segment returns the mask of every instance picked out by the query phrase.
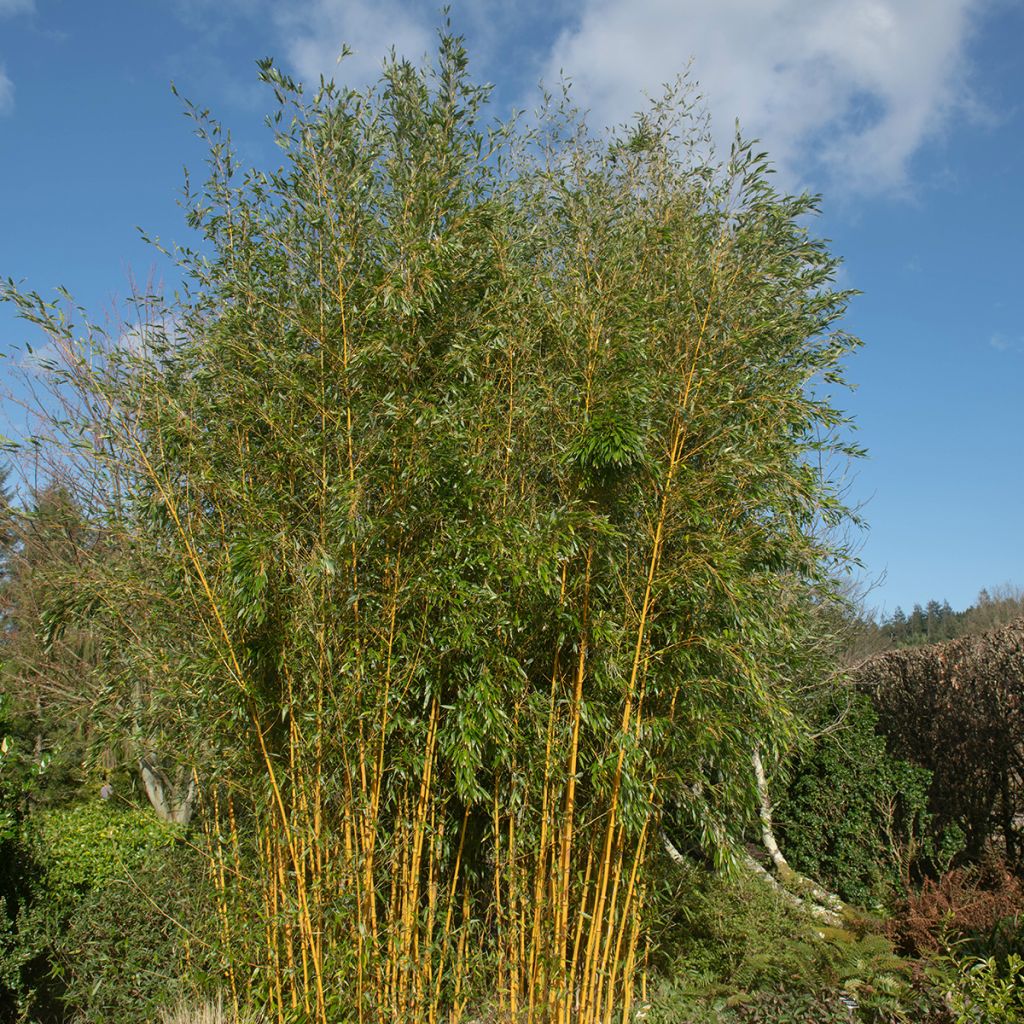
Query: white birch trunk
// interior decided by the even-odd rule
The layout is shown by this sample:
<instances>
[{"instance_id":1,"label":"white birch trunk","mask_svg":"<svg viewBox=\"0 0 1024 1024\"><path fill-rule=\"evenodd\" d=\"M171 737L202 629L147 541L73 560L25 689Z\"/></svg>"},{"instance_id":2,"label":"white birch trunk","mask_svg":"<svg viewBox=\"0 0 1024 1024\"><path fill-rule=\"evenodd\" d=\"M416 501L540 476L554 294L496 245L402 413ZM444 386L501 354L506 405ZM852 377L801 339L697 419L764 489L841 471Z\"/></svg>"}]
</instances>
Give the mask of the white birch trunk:
<instances>
[{"instance_id":1,"label":"white birch trunk","mask_svg":"<svg viewBox=\"0 0 1024 1024\"><path fill-rule=\"evenodd\" d=\"M147 795L157 815L161 820L180 825L188 825L193 814L196 791L194 776L183 768L178 769L173 785L165 773L146 758L141 758L140 768Z\"/></svg>"}]
</instances>

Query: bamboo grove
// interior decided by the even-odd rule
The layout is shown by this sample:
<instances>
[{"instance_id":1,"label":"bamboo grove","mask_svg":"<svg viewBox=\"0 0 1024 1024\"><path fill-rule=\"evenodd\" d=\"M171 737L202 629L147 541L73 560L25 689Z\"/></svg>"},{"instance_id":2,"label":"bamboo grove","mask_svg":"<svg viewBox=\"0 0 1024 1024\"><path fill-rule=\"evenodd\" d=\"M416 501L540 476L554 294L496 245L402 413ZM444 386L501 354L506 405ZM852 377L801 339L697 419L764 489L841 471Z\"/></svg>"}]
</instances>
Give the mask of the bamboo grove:
<instances>
[{"instance_id":1,"label":"bamboo grove","mask_svg":"<svg viewBox=\"0 0 1024 1024\"><path fill-rule=\"evenodd\" d=\"M436 63L422 70L396 60L365 94L324 84L311 98L267 61L260 66L279 103L270 121L285 157L275 173L241 168L224 131L203 111L189 108L210 148L209 180L184 198L199 244L175 253L189 286L175 305L144 304L130 344L72 324L57 306L7 288L25 317L44 326L66 357L52 379L77 394L81 420L62 423L90 483L90 515L108 540L50 618L53 631L83 620L100 638L108 681L95 702L171 763L189 766L202 798L190 835L206 851L217 899L208 909L223 984L236 1002L265 1004L270 1020L459 1022L490 1011L497 1019L586 1023L626 1020L643 995L663 899L663 830L725 863L756 807L750 749L779 750L800 731L800 692L816 670L813 615L845 557L833 530L849 515L826 472L844 452L843 419L826 397L855 342L835 326L848 296L830 288L837 263L804 226L816 200L773 190L766 158L740 143L718 164L690 89L677 86L616 135L591 137L566 103L549 103L532 126L486 123L488 91L471 83L460 40L443 33Z\"/></svg>"}]
</instances>

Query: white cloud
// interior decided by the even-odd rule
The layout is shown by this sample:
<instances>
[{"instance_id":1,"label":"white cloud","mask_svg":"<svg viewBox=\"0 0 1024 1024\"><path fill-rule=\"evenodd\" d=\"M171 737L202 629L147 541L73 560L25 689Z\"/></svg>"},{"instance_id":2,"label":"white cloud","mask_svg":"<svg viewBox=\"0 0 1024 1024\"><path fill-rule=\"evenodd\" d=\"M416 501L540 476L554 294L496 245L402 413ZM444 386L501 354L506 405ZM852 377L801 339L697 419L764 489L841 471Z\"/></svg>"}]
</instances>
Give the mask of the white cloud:
<instances>
[{"instance_id":1,"label":"white cloud","mask_svg":"<svg viewBox=\"0 0 1024 1024\"><path fill-rule=\"evenodd\" d=\"M1024 335L1015 337L1005 332L998 331L991 336L990 341L990 346L997 351L1002 352L1024 352Z\"/></svg>"},{"instance_id":2,"label":"white cloud","mask_svg":"<svg viewBox=\"0 0 1024 1024\"><path fill-rule=\"evenodd\" d=\"M395 0L315 0L303 7L283 5L274 14L284 40L286 58L301 80L312 84L317 82L321 74L353 84L374 80L391 48L416 63L436 46L436 12L430 7L408 7ZM343 71L338 71L337 60L344 43L354 52L343 62Z\"/></svg>"},{"instance_id":3,"label":"white cloud","mask_svg":"<svg viewBox=\"0 0 1024 1024\"><path fill-rule=\"evenodd\" d=\"M643 92L656 94L693 60L693 73L710 105L720 142L728 143L736 116L746 136L761 139L789 188L805 185L854 195L900 190L908 186L910 162L926 141L941 133L953 115L985 116L969 90L966 49L977 14L998 0L714 0L522 0L514 5L494 0L459 0L452 11L456 30L467 30L475 72L497 80L529 110L538 98L531 86L538 76L553 86L562 71L573 81L573 95L598 127L622 122L644 103ZM282 63L310 85L322 74L356 85L374 80L390 48L416 62L435 51L440 6L410 0L313 0L285 4L277 0L173 0L181 11L270 21L278 38ZM339 68L336 60L344 42L355 51ZM27 0L0 0L0 4L21 5Z\"/></svg>"},{"instance_id":4,"label":"white cloud","mask_svg":"<svg viewBox=\"0 0 1024 1024\"><path fill-rule=\"evenodd\" d=\"M0 65L0 116L9 113L14 109L14 87L13 83L6 73L3 65Z\"/></svg>"},{"instance_id":5,"label":"white cloud","mask_svg":"<svg viewBox=\"0 0 1024 1024\"><path fill-rule=\"evenodd\" d=\"M585 0L579 19L559 36L549 57L546 78L552 82L562 70L572 81L577 102L593 111L595 124L615 124L627 119L641 104L642 91L656 93L660 84L673 78L693 56L693 69L723 137L738 116L745 135L761 138L789 186L810 179L862 193L898 189L906 184L909 161L925 140L940 131L953 111L969 106L965 77L965 50L974 12L984 0L791 0L589 0Z\"/></svg>"},{"instance_id":6,"label":"white cloud","mask_svg":"<svg viewBox=\"0 0 1024 1024\"><path fill-rule=\"evenodd\" d=\"M14 108L14 84L7 74L4 66L0 62L0 116L11 113ZM0 17L12 16L17 14L30 13L34 11L34 0L0 0Z\"/></svg>"},{"instance_id":7,"label":"white cloud","mask_svg":"<svg viewBox=\"0 0 1024 1024\"><path fill-rule=\"evenodd\" d=\"M175 347L184 343L187 339L183 322L179 316L169 313L143 322L126 325L119 334L116 347L126 351L136 356L149 356L153 345Z\"/></svg>"}]
</instances>

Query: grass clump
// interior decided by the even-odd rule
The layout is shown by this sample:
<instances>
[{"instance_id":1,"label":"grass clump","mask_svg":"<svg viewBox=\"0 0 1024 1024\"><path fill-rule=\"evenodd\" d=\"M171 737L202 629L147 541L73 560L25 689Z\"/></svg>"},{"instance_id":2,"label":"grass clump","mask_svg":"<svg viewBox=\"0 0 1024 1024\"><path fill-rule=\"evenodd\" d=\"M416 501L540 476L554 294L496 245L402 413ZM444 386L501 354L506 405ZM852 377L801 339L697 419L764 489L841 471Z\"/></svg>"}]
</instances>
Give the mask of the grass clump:
<instances>
[{"instance_id":1,"label":"grass clump","mask_svg":"<svg viewBox=\"0 0 1024 1024\"><path fill-rule=\"evenodd\" d=\"M181 1000L172 1006L163 1008L159 1013L154 1024L263 1024L266 1018L262 1013L250 1010L236 1010L226 1006L222 992L214 998L199 1003L193 1000Z\"/></svg>"}]
</instances>

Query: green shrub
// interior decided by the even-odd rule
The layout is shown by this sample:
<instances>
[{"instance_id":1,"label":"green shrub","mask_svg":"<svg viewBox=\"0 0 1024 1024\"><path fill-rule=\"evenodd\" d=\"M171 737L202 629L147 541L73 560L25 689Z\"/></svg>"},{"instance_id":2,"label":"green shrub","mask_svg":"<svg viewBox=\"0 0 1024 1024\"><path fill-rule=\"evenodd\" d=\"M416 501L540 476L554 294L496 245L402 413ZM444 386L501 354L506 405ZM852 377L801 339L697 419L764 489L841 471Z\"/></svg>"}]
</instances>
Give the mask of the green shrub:
<instances>
[{"instance_id":1,"label":"green shrub","mask_svg":"<svg viewBox=\"0 0 1024 1024\"><path fill-rule=\"evenodd\" d=\"M22 823L23 846L33 866L21 912L7 936L11 1014L47 1020L73 1020L78 1024L127 1024L154 1019L159 1008L180 998L200 995L209 985L211 899L202 856L184 841L181 829L159 822L148 810L117 807L98 801L34 813Z\"/></svg>"},{"instance_id":2,"label":"green shrub","mask_svg":"<svg viewBox=\"0 0 1024 1024\"><path fill-rule=\"evenodd\" d=\"M161 1008L183 998L194 1001L215 983L210 978L211 921L215 918L202 859L188 846L160 847L129 875L112 877L82 895L64 921L64 928L53 944L53 971L63 990L63 1001L80 1024L128 1024L153 1020Z\"/></svg>"},{"instance_id":3,"label":"green shrub","mask_svg":"<svg viewBox=\"0 0 1024 1024\"><path fill-rule=\"evenodd\" d=\"M1024 960L1016 954L1011 954L1005 964L1000 964L996 958L969 957L962 959L951 959L952 975L955 981L949 992L949 1002L957 1024L1024 1024L1024 985L1021 981L1024 976Z\"/></svg>"},{"instance_id":4,"label":"green shrub","mask_svg":"<svg viewBox=\"0 0 1024 1024\"><path fill-rule=\"evenodd\" d=\"M38 862L44 866L47 887L56 899L66 899L124 878L138 869L156 853L174 845L183 833L179 827L160 822L149 809L125 808L106 802L97 800L39 813L32 818L32 840Z\"/></svg>"},{"instance_id":5,"label":"green shrub","mask_svg":"<svg viewBox=\"0 0 1024 1024\"><path fill-rule=\"evenodd\" d=\"M846 1022L925 1021L927 998L915 990L911 965L896 955L885 935L822 934L817 924L799 914L759 879L714 877L703 880L698 868L689 873L683 872L676 895L678 909L673 920L664 924L659 982L654 988L647 1024L729 1024L742 1022L797 1021L808 1024Z\"/></svg>"},{"instance_id":6,"label":"green shrub","mask_svg":"<svg viewBox=\"0 0 1024 1024\"><path fill-rule=\"evenodd\" d=\"M732 991L748 992L773 988L784 983L814 990L835 977L829 968L827 951L806 920L799 918L759 879L712 877L686 895L676 926L673 973L695 991L725 985Z\"/></svg>"},{"instance_id":7,"label":"green shrub","mask_svg":"<svg viewBox=\"0 0 1024 1024\"><path fill-rule=\"evenodd\" d=\"M735 1019L744 1024L849 1024L854 1018L849 1004L843 1001L839 995L827 992L815 993L781 991L761 993L736 1009Z\"/></svg>"},{"instance_id":8,"label":"green shrub","mask_svg":"<svg viewBox=\"0 0 1024 1024\"><path fill-rule=\"evenodd\" d=\"M32 860L32 851L24 841L23 822L30 796L34 797L38 791L40 766L31 755L31 747L25 734L24 723L17 720L11 709L8 695L0 691L0 1022L14 1021L20 1018L25 1006L26 981L31 972L33 951L20 940L22 920L30 911L34 884L38 871Z\"/></svg>"},{"instance_id":9,"label":"green shrub","mask_svg":"<svg viewBox=\"0 0 1024 1024\"><path fill-rule=\"evenodd\" d=\"M902 893L921 860L934 855L927 801L930 776L926 770L893 757L887 752L885 739L876 732L877 717L867 695L851 693L848 707L833 703L822 718L842 718L838 728L826 732L791 765L789 785L777 801L776 824L787 857L795 868L822 881L851 903L870 908L885 906Z\"/></svg>"},{"instance_id":10,"label":"green shrub","mask_svg":"<svg viewBox=\"0 0 1024 1024\"><path fill-rule=\"evenodd\" d=\"M964 954L978 956L984 958L994 957L1001 963L1007 962L1010 955L1015 954L1024 959L1024 909L1018 909L1013 915L1000 918L993 926L986 930L980 930L961 941L960 946Z\"/></svg>"}]
</instances>

